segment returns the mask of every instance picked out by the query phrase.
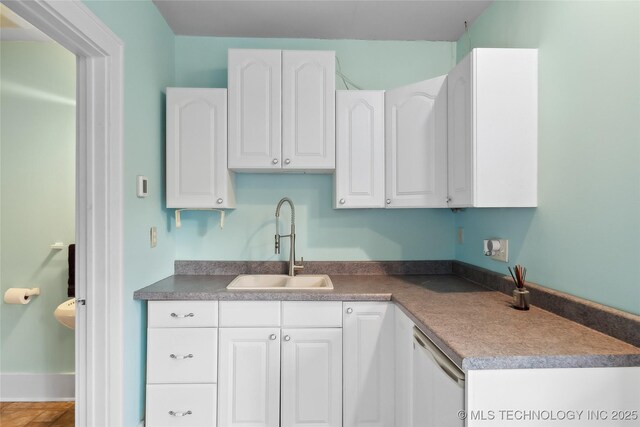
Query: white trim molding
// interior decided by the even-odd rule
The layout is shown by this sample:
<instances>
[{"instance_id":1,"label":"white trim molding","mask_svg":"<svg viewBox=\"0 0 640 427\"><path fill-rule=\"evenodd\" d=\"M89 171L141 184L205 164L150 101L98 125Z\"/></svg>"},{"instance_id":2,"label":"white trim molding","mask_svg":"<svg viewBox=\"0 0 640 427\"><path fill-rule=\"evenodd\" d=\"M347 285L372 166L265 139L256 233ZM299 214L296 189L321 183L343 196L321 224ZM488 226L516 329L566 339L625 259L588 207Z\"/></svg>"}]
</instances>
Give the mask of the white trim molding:
<instances>
[{"instance_id":1,"label":"white trim molding","mask_svg":"<svg viewBox=\"0 0 640 427\"><path fill-rule=\"evenodd\" d=\"M123 426L123 277L122 273L123 223L122 181L123 167L123 44L115 34L107 27L79 0L58 1L54 0L0 0L7 6L41 31L77 56L77 132L76 173L76 295L78 299L86 301L86 305L77 304L76 324L76 425L95 426Z\"/></svg>"},{"instance_id":2,"label":"white trim molding","mask_svg":"<svg viewBox=\"0 0 640 427\"><path fill-rule=\"evenodd\" d=\"M4 373L0 375L0 401L6 402L29 401L71 401L75 399L74 393L75 373L61 373L55 374L41 373L37 374L31 373Z\"/></svg>"}]
</instances>

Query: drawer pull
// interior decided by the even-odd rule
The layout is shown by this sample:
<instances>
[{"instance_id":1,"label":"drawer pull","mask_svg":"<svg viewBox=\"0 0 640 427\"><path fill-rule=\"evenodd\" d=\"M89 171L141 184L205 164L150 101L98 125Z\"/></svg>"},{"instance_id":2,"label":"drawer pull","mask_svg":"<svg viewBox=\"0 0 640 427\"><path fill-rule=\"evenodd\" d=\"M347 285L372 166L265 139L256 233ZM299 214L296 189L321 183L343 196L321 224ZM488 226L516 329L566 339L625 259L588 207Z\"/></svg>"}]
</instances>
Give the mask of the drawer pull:
<instances>
[{"instance_id":1,"label":"drawer pull","mask_svg":"<svg viewBox=\"0 0 640 427\"><path fill-rule=\"evenodd\" d=\"M182 314L171 313L171 317L176 318L190 318L195 317L195 315L194 313L190 313L181 315Z\"/></svg>"},{"instance_id":2,"label":"drawer pull","mask_svg":"<svg viewBox=\"0 0 640 427\"><path fill-rule=\"evenodd\" d=\"M191 415L192 413L191 409L186 411L168 411L169 415L176 417L183 417L187 415Z\"/></svg>"},{"instance_id":3,"label":"drawer pull","mask_svg":"<svg viewBox=\"0 0 640 427\"><path fill-rule=\"evenodd\" d=\"M195 356L192 354L182 355L170 354L170 358L178 360L187 359L193 358Z\"/></svg>"}]
</instances>

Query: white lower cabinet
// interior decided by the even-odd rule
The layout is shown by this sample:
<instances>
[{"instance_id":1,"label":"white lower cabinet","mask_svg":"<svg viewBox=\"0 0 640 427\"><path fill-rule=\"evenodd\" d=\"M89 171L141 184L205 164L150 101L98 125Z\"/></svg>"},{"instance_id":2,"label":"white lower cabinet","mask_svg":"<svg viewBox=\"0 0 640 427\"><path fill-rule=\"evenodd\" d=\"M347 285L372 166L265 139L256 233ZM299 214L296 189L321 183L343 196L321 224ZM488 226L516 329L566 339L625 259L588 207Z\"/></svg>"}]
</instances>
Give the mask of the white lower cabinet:
<instances>
[{"instance_id":1,"label":"white lower cabinet","mask_svg":"<svg viewBox=\"0 0 640 427\"><path fill-rule=\"evenodd\" d=\"M394 304L386 302L345 302L343 323L344 409L344 427L389 427L394 425Z\"/></svg>"},{"instance_id":2,"label":"white lower cabinet","mask_svg":"<svg viewBox=\"0 0 640 427\"><path fill-rule=\"evenodd\" d=\"M190 427L216 426L217 403L218 301L149 301L148 306L146 410L145 427L173 426Z\"/></svg>"},{"instance_id":3,"label":"white lower cabinet","mask_svg":"<svg viewBox=\"0 0 640 427\"><path fill-rule=\"evenodd\" d=\"M413 427L413 404L412 400L413 392L413 330L414 324L408 316L396 305L395 308L395 414L395 423L396 427ZM414 427L424 427L419 424Z\"/></svg>"},{"instance_id":4,"label":"white lower cabinet","mask_svg":"<svg viewBox=\"0 0 640 427\"><path fill-rule=\"evenodd\" d=\"M326 427L342 425L342 330L338 328L324 328L320 329L283 329L281 372L281 427L304 427L311 426Z\"/></svg>"},{"instance_id":5,"label":"white lower cabinet","mask_svg":"<svg viewBox=\"0 0 640 427\"><path fill-rule=\"evenodd\" d=\"M219 383L218 426L223 427L342 427L342 333L341 302L318 302L230 301L220 303L220 325L242 325L242 327L220 327L219 332ZM237 315L242 312L246 314L244 321ZM247 327L252 321L257 327Z\"/></svg>"},{"instance_id":6,"label":"white lower cabinet","mask_svg":"<svg viewBox=\"0 0 640 427\"><path fill-rule=\"evenodd\" d=\"M234 426L279 427L280 367L280 328L221 328L219 334L220 351L219 358L219 408L218 423L220 427Z\"/></svg>"}]
</instances>

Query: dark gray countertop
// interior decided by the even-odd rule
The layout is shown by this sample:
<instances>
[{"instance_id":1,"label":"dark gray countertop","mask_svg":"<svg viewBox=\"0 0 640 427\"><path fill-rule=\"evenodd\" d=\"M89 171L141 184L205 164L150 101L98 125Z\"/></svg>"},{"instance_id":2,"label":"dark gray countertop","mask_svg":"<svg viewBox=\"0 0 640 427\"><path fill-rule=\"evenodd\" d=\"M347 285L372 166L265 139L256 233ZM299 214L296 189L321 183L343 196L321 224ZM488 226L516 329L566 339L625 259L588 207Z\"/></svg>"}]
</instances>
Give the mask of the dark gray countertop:
<instances>
[{"instance_id":1,"label":"dark gray countertop","mask_svg":"<svg viewBox=\"0 0 640 427\"><path fill-rule=\"evenodd\" d=\"M133 298L141 300L283 300L394 301L462 370L479 369L548 368L585 367L640 366L640 348L634 346L534 306L528 311L520 311L511 307L511 298L505 294L485 288L454 275L331 275L335 290L312 291L276 290L262 291L229 291L225 288L236 275L174 275L135 292Z\"/></svg>"}]
</instances>

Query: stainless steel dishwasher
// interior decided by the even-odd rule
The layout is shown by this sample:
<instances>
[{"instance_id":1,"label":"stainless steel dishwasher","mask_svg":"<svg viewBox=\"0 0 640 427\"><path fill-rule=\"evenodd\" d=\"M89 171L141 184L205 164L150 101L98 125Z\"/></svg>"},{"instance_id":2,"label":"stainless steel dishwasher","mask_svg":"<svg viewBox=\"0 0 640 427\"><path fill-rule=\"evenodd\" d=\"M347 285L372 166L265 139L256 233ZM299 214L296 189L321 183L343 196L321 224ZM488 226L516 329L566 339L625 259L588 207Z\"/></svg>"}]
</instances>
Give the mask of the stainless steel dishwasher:
<instances>
[{"instance_id":1,"label":"stainless steel dishwasher","mask_svg":"<svg viewBox=\"0 0 640 427\"><path fill-rule=\"evenodd\" d=\"M427 337L417 328L417 327L413 327L413 394L412 398L413 404L413 427L459 427L464 426L464 420L461 420L460 411L464 410L464 393L465 377L463 372Z\"/></svg>"}]
</instances>

